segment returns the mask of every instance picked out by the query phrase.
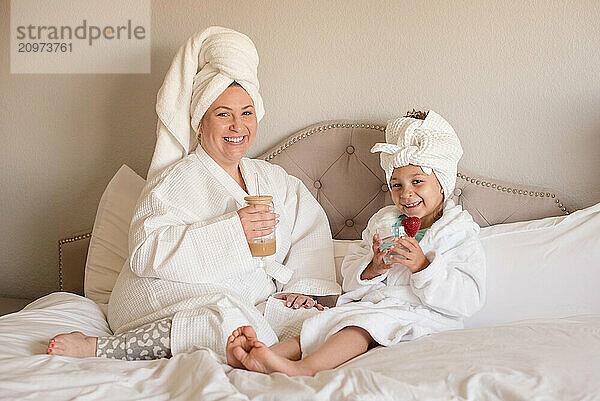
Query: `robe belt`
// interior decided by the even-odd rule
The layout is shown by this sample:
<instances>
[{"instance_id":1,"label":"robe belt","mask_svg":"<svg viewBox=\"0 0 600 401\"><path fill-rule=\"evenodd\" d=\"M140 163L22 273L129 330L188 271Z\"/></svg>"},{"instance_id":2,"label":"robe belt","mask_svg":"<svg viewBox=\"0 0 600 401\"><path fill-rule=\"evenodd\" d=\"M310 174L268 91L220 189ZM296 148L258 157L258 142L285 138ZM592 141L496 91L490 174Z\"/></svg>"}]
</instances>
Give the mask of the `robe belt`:
<instances>
[{"instance_id":1,"label":"robe belt","mask_svg":"<svg viewBox=\"0 0 600 401\"><path fill-rule=\"evenodd\" d=\"M293 270L289 268L284 265L272 260L265 260L265 265L264 269L267 275L268 275L280 283L285 284L290 280L293 274Z\"/></svg>"}]
</instances>

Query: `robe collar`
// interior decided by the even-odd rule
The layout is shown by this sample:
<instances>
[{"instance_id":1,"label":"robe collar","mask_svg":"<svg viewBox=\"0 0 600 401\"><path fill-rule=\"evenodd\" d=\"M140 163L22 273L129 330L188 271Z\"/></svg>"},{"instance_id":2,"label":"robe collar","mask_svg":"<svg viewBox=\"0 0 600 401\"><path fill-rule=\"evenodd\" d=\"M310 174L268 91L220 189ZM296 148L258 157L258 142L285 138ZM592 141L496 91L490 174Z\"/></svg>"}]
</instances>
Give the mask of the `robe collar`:
<instances>
[{"instance_id":1,"label":"robe collar","mask_svg":"<svg viewBox=\"0 0 600 401\"><path fill-rule=\"evenodd\" d=\"M472 230L477 234L479 231L479 226L473 222L473 220L470 214L462 209L462 206L456 204L452 199L449 199L444 202L442 216L429 228L420 242L421 248L431 247L434 241L438 238L445 236L450 236L459 229Z\"/></svg>"},{"instance_id":2,"label":"robe collar","mask_svg":"<svg viewBox=\"0 0 600 401\"><path fill-rule=\"evenodd\" d=\"M248 192L244 191L236 181L203 149L199 144L194 152L200 161L214 177L218 181L222 184L235 200L239 207L244 207L246 204L244 198L250 194L257 194L257 175L260 180L249 158L245 157L240 160L239 165L240 171Z\"/></svg>"}]
</instances>

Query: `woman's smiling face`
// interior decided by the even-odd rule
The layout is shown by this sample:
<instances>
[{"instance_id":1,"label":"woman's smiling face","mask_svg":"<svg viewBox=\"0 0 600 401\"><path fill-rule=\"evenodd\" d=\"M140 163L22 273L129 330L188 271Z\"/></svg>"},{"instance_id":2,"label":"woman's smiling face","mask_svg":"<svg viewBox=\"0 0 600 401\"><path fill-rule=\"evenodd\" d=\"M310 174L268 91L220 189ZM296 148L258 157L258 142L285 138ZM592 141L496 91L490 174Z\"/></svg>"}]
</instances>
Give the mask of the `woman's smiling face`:
<instances>
[{"instance_id":1,"label":"woman's smiling face","mask_svg":"<svg viewBox=\"0 0 600 401\"><path fill-rule=\"evenodd\" d=\"M437 178L433 172L429 175L425 174L420 166L410 165L395 168L390 179L391 195L394 204L400 209L402 213L410 217L419 217L421 220L421 227L424 228L430 227L438 218L441 214L443 202L443 190Z\"/></svg>"},{"instance_id":2,"label":"woman's smiling face","mask_svg":"<svg viewBox=\"0 0 600 401\"><path fill-rule=\"evenodd\" d=\"M213 102L203 117L199 127L201 145L208 154L222 167L226 169L238 166L240 160L244 156L256 137L257 121L253 100L241 86L230 86Z\"/></svg>"}]
</instances>

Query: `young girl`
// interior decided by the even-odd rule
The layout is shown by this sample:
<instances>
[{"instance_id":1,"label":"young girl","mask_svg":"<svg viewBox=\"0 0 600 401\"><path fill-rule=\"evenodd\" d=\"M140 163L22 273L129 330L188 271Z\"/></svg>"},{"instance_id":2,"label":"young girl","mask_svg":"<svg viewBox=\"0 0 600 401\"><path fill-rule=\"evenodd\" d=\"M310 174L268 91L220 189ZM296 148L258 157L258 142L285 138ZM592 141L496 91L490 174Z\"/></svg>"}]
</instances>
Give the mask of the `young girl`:
<instances>
[{"instance_id":1,"label":"young girl","mask_svg":"<svg viewBox=\"0 0 600 401\"><path fill-rule=\"evenodd\" d=\"M290 375L314 375L320 371L334 368L378 345L389 346L440 331L462 328L462 318L470 316L482 307L485 296L485 256L478 237L479 228L468 213L450 199L455 185L458 162L463 153L460 142L452 127L439 115L431 110L424 119L405 117L391 121L386 128L386 143L375 144L371 152L381 152L381 166L385 171L394 205L382 208L370 220L362 235L362 242L343 260L342 269L344 294L338 300L336 307L322 312L304 322L300 336L269 347L259 341L252 326L241 326L227 340L227 356L229 365L243 365L246 369L263 373L280 372ZM404 236L397 238L391 248L380 250L382 242L375 232L383 223L398 222L407 216L418 217L421 222L420 242L413 238Z\"/></svg>"}]
</instances>

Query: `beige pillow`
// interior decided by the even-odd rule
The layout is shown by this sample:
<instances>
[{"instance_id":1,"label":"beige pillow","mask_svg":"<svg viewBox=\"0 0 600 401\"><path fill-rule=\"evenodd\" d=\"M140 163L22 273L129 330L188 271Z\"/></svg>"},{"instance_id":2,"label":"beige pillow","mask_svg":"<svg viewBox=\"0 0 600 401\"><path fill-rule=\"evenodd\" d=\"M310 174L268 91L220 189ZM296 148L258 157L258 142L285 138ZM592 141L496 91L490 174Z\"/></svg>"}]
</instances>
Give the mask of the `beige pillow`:
<instances>
[{"instance_id":1,"label":"beige pillow","mask_svg":"<svg viewBox=\"0 0 600 401\"><path fill-rule=\"evenodd\" d=\"M105 190L99 203L91 237L85 269L84 292L86 297L91 299L98 304L105 314L112 289L128 255L128 234L130 223L132 219L136 202L145 184L145 180L124 164L111 180Z\"/></svg>"}]
</instances>

